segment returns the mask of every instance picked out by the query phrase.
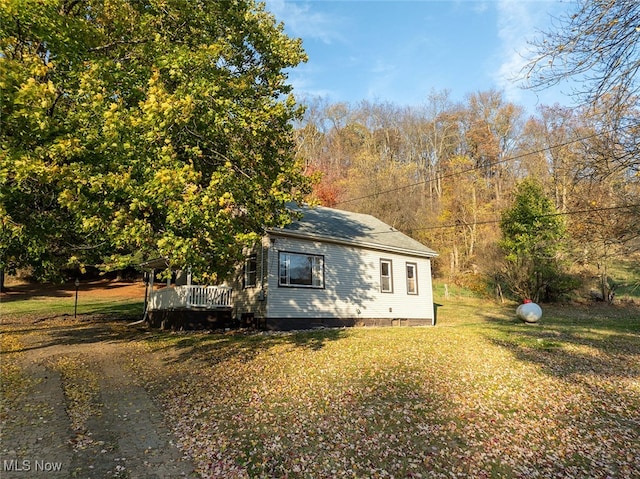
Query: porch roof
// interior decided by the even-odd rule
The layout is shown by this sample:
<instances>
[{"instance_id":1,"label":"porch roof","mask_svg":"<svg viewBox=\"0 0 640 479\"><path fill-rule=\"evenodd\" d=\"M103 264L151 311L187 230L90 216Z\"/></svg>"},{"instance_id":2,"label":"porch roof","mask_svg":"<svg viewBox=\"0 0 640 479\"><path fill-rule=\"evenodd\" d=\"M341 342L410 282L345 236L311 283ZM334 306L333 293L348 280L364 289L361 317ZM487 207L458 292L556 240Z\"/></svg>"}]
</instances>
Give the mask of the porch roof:
<instances>
[{"instance_id":1,"label":"porch roof","mask_svg":"<svg viewBox=\"0 0 640 479\"><path fill-rule=\"evenodd\" d=\"M163 256L158 258L150 259L140 264L140 267L144 270L152 271L153 270L166 270L169 266L167 260Z\"/></svg>"}]
</instances>

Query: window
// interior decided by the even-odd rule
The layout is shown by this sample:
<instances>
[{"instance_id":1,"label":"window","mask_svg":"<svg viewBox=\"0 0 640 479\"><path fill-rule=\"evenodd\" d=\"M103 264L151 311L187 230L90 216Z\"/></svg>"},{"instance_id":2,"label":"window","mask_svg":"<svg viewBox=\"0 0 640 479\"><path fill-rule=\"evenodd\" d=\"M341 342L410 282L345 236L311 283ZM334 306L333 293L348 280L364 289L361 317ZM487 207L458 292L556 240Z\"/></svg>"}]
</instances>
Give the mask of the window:
<instances>
[{"instance_id":1,"label":"window","mask_svg":"<svg viewBox=\"0 0 640 479\"><path fill-rule=\"evenodd\" d=\"M256 287L257 281L257 255L253 254L248 257L245 262L244 269L244 273L243 284L244 288Z\"/></svg>"},{"instance_id":2,"label":"window","mask_svg":"<svg viewBox=\"0 0 640 479\"><path fill-rule=\"evenodd\" d=\"M392 260L380 259L380 275L381 279L380 282L381 288L381 292L393 293L392 264Z\"/></svg>"},{"instance_id":3,"label":"window","mask_svg":"<svg viewBox=\"0 0 640 479\"><path fill-rule=\"evenodd\" d=\"M279 285L283 286L316 288L324 288L324 257L319 255L312 255L293 253L279 252Z\"/></svg>"},{"instance_id":4,"label":"window","mask_svg":"<svg viewBox=\"0 0 640 479\"><path fill-rule=\"evenodd\" d=\"M409 294L414 294L414 295L418 294L417 283L417 264L413 263L406 263L407 292Z\"/></svg>"}]
</instances>

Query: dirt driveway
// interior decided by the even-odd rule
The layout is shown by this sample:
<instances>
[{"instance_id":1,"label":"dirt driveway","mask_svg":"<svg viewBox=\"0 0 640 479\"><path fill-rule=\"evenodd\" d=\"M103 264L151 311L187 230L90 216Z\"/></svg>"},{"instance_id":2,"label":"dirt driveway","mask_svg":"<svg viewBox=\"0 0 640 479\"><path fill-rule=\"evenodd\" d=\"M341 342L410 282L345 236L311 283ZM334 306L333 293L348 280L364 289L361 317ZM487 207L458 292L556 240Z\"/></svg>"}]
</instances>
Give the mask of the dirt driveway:
<instances>
[{"instance_id":1,"label":"dirt driveway","mask_svg":"<svg viewBox=\"0 0 640 479\"><path fill-rule=\"evenodd\" d=\"M85 478L163 478L196 477L193 464L183 456L175 444L175 439L164 423L162 412L144 388L132 367L133 362L141 359L140 350L131 346L131 340L151 333L102 317L64 317L41 320L30 318L3 318L2 325L3 396L0 414L2 429L0 448L0 475L1 479L34 477ZM155 361L149 354L144 361Z\"/></svg>"}]
</instances>

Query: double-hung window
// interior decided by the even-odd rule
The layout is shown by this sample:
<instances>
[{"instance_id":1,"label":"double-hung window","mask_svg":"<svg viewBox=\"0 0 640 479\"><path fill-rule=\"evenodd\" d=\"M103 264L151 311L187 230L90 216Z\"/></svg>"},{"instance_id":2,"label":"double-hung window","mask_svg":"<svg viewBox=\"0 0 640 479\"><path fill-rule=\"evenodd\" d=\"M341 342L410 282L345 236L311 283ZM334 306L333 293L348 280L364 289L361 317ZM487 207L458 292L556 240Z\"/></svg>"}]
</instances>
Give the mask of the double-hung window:
<instances>
[{"instance_id":1,"label":"double-hung window","mask_svg":"<svg viewBox=\"0 0 640 479\"><path fill-rule=\"evenodd\" d=\"M392 265L392 261L387 259L380 259L380 284L381 292L386 293L393 293L393 282Z\"/></svg>"},{"instance_id":2,"label":"double-hung window","mask_svg":"<svg viewBox=\"0 0 640 479\"><path fill-rule=\"evenodd\" d=\"M257 281L257 255L252 253L246 260L244 266L244 273L243 284L244 288L256 287Z\"/></svg>"},{"instance_id":3,"label":"double-hung window","mask_svg":"<svg viewBox=\"0 0 640 479\"><path fill-rule=\"evenodd\" d=\"M418 295L417 277L417 263L406 263L406 270L407 290L407 294Z\"/></svg>"},{"instance_id":4,"label":"double-hung window","mask_svg":"<svg viewBox=\"0 0 640 479\"><path fill-rule=\"evenodd\" d=\"M324 288L324 257L320 255L314 255L285 252L279 252L279 285L293 287L320 288Z\"/></svg>"}]
</instances>

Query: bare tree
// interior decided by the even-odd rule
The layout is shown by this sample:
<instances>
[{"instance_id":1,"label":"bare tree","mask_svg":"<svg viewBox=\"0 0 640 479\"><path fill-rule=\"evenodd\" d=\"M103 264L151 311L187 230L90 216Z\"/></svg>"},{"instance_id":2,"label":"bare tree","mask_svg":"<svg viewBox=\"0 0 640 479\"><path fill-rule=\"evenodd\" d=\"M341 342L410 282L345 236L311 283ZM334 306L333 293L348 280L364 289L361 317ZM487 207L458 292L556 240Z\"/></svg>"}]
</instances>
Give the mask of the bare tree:
<instances>
[{"instance_id":1,"label":"bare tree","mask_svg":"<svg viewBox=\"0 0 640 479\"><path fill-rule=\"evenodd\" d=\"M505 100L502 92L494 90L489 90L468 95L468 106L465 110L463 121L463 130L465 146L465 152L474 162L474 167L479 169L487 180L494 186L494 198L500 204L505 184L510 181L510 167L505 160L516 150L522 127L522 108Z\"/></svg>"},{"instance_id":2,"label":"bare tree","mask_svg":"<svg viewBox=\"0 0 640 479\"><path fill-rule=\"evenodd\" d=\"M575 9L555 19L549 30L530 44L533 48L533 55L524 72L532 89L543 89L569 79L578 80L573 93L587 104L593 104L605 94L615 94L618 103L628 103L633 97L637 98L640 88L637 77L640 66L640 3L636 0L576 0Z\"/></svg>"},{"instance_id":3,"label":"bare tree","mask_svg":"<svg viewBox=\"0 0 640 479\"><path fill-rule=\"evenodd\" d=\"M583 152L577 139L581 136L587 136L582 127L581 114L582 110L563 107L556 105L552 107L541 106L537 109L539 116L530 118L524 128L522 138L522 149L523 153L519 162L517 176L522 177L532 176L539 179L553 196L556 208L563 213L569 209L569 202L576 179L583 168L582 164Z\"/></svg>"}]
</instances>

